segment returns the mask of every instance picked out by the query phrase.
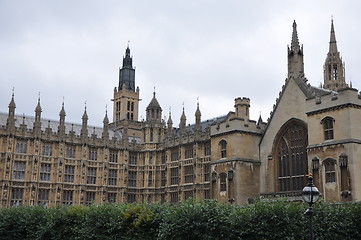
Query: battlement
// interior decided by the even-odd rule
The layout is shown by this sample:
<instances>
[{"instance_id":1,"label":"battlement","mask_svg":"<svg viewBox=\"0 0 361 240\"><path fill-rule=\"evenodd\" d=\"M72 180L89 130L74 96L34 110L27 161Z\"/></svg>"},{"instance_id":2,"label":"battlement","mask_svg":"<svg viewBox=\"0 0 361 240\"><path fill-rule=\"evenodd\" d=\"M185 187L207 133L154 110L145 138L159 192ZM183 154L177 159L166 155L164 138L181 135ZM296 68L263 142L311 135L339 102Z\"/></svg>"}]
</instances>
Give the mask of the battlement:
<instances>
[{"instance_id":1,"label":"battlement","mask_svg":"<svg viewBox=\"0 0 361 240\"><path fill-rule=\"evenodd\" d=\"M357 89L351 88L344 88L337 92L331 91L327 94L323 95L317 95L314 97L306 100L306 105L307 115L313 115L322 112L331 110L333 108L342 108L342 106L348 106L352 105L361 107L361 95Z\"/></svg>"}]
</instances>

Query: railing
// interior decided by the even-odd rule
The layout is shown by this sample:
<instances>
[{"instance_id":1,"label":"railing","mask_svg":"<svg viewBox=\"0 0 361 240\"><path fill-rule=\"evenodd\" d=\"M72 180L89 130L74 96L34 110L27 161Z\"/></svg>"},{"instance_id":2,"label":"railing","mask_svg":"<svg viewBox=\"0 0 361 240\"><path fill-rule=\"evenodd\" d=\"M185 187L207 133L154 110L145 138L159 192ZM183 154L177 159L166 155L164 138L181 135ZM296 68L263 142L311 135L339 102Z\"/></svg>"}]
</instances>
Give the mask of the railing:
<instances>
[{"instance_id":1,"label":"railing","mask_svg":"<svg viewBox=\"0 0 361 240\"><path fill-rule=\"evenodd\" d=\"M270 200L283 199L281 198L286 199L290 201L302 201L302 197L301 190L299 191L295 191L281 192L263 193L260 194L260 199L263 200Z\"/></svg>"}]
</instances>

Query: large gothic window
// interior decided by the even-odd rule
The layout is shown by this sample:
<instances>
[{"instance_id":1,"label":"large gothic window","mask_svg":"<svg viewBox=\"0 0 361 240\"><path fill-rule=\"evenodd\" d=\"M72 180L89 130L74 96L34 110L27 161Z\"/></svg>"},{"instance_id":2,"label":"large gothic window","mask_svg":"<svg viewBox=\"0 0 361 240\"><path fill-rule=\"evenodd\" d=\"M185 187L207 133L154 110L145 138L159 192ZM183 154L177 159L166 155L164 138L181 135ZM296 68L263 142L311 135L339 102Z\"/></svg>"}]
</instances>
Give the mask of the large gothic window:
<instances>
[{"instance_id":1,"label":"large gothic window","mask_svg":"<svg viewBox=\"0 0 361 240\"><path fill-rule=\"evenodd\" d=\"M276 150L277 162L278 191L296 191L300 190L304 187L307 182L307 175L308 169L307 154L306 149L308 140L307 139L307 129L301 121L293 121L289 123L281 130L277 140Z\"/></svg>"}]
</instances>

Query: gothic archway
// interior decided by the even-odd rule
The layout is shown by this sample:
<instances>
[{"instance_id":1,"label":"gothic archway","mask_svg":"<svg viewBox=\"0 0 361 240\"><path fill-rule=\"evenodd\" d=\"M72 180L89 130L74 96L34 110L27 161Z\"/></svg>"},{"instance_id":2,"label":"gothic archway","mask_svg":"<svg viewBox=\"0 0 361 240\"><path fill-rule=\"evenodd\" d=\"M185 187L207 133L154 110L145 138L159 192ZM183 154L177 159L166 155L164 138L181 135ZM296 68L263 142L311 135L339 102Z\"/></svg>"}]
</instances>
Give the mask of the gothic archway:
<instances>
[{"instance_id":1,"label":"gothic archway","mask_svg":"<svg viewBox=\"0 0 361 240\"><path fill-rule=\"evenodd\" d=\"M308 137L306 124L302 121L295 119L291 119L282 127L276 137L275 145L274 152L275 150L274 156L276 160L276 189L281 192L286 191L296 191L301 190L307 182L308 165L307 154Z\"/></svg>"}]
</instances>

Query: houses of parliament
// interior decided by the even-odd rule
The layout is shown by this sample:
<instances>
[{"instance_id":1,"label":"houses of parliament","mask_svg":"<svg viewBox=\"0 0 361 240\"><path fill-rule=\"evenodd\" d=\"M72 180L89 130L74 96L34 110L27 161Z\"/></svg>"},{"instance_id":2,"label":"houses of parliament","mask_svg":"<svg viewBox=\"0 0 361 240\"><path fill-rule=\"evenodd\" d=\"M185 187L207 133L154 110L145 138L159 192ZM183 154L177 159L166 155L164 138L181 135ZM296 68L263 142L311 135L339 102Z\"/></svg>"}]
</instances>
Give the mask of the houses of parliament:
<instances>
[{"instance_id":1,"label":"houses of parliament","mask_svg":"<svg viewBox=\"0 0 361 240\"><path fill-rule=\"evenodd\" d=\"M43 205L48 206L89 204L146 202L177 203L191 197L197 199L215 199L220 202L246 205L257 199L269 199L285 197L291 200L300 199L300 192L306 184L308 172L313 174L315 184L327 202L361 201L361 94L345 81L345 69L337 44L333 21L331 21L329 48L324 65L324 80L322 86L315 87L309 84L304 72L304 52L298 38L296 22L293 23L291 43L287 46L288 72L284 85L280 87L280 91L269 117L265 122L260 118L256 121L249 118L250 99L246 97L235 97L234 106L227 106L231 111L211 120L202 120L199 104L194 115L194 124L188 124L183 110L179 126L173 126L171 112L166 120L162 119L162 108L153 91L153 97L146 109L146 119L139 121L140 90L136 85L132 59L128 45L119 74L119 84L113 90L113 117L105 113L102 127L89 127L86 107L80 124L71 124L66 122L66 110L63 104L56 120L43 120L40 97L33 116L16 115L16 97L13 93L7 110L0 114L0 207L24 205Z\"/></svg>"}]
</instances>

